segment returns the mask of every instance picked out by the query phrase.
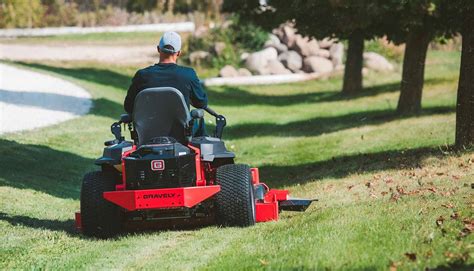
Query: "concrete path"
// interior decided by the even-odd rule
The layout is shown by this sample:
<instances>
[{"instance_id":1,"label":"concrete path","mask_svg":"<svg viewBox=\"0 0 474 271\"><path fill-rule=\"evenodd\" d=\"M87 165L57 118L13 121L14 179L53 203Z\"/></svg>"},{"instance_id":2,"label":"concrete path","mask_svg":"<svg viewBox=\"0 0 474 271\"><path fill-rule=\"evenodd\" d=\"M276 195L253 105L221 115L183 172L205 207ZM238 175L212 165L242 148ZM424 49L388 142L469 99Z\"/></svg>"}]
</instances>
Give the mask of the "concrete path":
<instances>
[{"instance_id":1,"label":"concrete path","mask_svg":"<svg viewBox=\"0 0 474 271\"><path fill-rule=\"evenodd\" d=\"M0 63L0 134L32 129L47 126L75 118L88 112L91 107L92 103L90 94L82 88L76 85L61 79L39 73L21 69Z\"/></svg>"},{"instance_id":2,"label":"concrete path","mask_svg":"<svg viewBox=\"0 0 474 271\"><path fill-rule=\"evenodd\" d=\"M11 44L0 44L0 59L6 60L19 61L32 60L36 61L47 60L74 61L95 61L111 63L139 63L144 65L148 64L152 64L158 61L158 54L154 46L119 46L81 45L61 45Z\"/></svg>"}]
</instances>

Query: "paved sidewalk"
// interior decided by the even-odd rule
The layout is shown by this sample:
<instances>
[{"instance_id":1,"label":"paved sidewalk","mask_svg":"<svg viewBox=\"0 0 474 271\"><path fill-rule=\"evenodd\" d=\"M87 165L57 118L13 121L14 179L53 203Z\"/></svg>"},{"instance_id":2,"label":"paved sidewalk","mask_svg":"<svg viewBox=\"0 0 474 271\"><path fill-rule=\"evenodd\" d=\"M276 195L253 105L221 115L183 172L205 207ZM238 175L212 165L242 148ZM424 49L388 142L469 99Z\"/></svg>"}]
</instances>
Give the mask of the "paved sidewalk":
<instances>
[{"instance_id":1,"label":"paved sidewalk","mask_svg":"<svg viewBox=\"0 0 474 271\"><path fill-rule=\"evenodd\" d=\"M0 63L0 134L32 129L46 126L72 119L87 113L91 107L92 103L90 94L82 88L76 85L61 79L52 76L18 68Z\"/></svg>"}]
</instances>

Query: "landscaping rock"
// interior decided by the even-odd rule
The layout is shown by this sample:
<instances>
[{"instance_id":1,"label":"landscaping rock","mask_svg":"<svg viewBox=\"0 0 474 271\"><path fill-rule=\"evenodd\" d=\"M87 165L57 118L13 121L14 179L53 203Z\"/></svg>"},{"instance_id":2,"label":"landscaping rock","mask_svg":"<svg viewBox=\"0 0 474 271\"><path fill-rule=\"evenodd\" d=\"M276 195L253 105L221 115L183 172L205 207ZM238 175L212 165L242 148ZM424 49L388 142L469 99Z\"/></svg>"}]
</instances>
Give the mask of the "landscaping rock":
<instances>
[{"instance_id":1,"label":"landscaping rock","mask_svg":"<svg viewBox=\"0 0 474 271\"><path fill-rule=\"evenodd\" d=\"M276 49L279 54L284 52L288 51L288 47L284 44L280 43L281 44L268 44L264 46L265 48L272 47Z\"/></svg>"},{"instance_id":2,"label":"landscaping rock","mask_svg":"<svg viewBox=\"0 0 474 271\"><path fill-rule=\"evenodd\" d=\"M219 72L219 77L235 77L239 76L239 73L233 66L229 65L225 65Z\"/></svg>"},{"instance_id":3,"label":"landscaping rock","mask_svg":"<svg viewBox=\"0 0 474 271\"><path fill-rule=\"evenodd\" d=\"M310 57L305 58L304 63L303 70L307 72L328 73L333 71L333 65L331 61L326 58L321 57L317 56L312 56Z\"/></svg>"},{"instance_id":4,"label":"landscaping rock","mask_svg":"<svg viewBox=\"0 0 474 271\"><path fill-rule=\"evenodd\" d=\"M335 40L334 40L330 38L324 38L323 40L319 41L319 47L323 49L328 49L330 48L333 43L334 45Z\"/></svg>"},{"instance_id":5,"label":"landscaping rock","mask_svg":"<svg viewBox=\"0 0 474 271\"><path fill-rule=\"evenodd\" d=\"M393 71L394 68L392 64L385 58L379 54L378 54L374 52L368 52L363 54L364 62L364 66L368 68L373 70L382 72L389 71Z\"/></svg>"},{"instance_id":6,"label":"landscaping rock","mask_svg":"<svg viewBox=\"0 0 474 271\"><path fill-rule=\"evenodd\" d=\"M290 74L293 73L289 70L285 68L285 67L280 61L276 60L270 60L268 64L268 70L270 74Z\"/></svg>"},{"instance_id":7,"label":"landscaping rock","mask_svg":"<svg viewBox=\"0 0 474 271\"><path fill-rule=\"evenodd\" d=\"M212 50L213 52L216 56L220 56L224 50L226 46L227 45L223 42L217 42L213 45Z\"/></svg>"},{"instance_id":8,"label":"landscaping rock","mask_svg":"<svg viewBox=\"0 0 474 271\"><path fill-rule=\"evenodd\" d=\"M238 75L241 76L252 76L252 74L248 69L244 68L239 68L238 71Z\"/></svg>"},{"instance_id":9,"label":"landscaping rock","mask_svg":"<svg viewBox=\"0 0 474 271\"><path fill-rule=\"evenodd\" d=\"M343 65L344 49L344 45L341 43L336 43L332 45L331 46L329 50L331 59L334 67L338 67L342 65Z\"/></svg>"},{"instance_id":10,"label":"landscaping rock","mask_svg":"<svg viewBox=\"0 0 474 271\"><path fill-rule=\"evenodd\" d=\"M330 54L329 50L323 49L319 49L316 55L317 56L325 58L330 58Z\"/></svg>"},{"instance_id":11,"label":"landscaping rock","mask_svg":"<svg viewBox=\"0 0 474 271\"><path fill-rule=\"evenodd\" d=\"M268 47L260 51L250 54L246 60L246 67L252 72L259 74L268 74L268 70L267 67L270 60L277 60L278 56L278 53L276 49L272 47Z\"/></svg>"},{"instance_id":12,"label":"landscaping rock","mask_svg":"<svg viewBox=\"0 0 474 271\"><path fill-rule=\"evenodd\" d=\"M288 25L284 25L282 29L282 37L280 37L280 40L289 48L293 48L296 38L295 29L292 27Z\"/></svg>"},{"instance_id":13,"label":"landscaping rock","mask_svg":"<svg viewBox=\"0 0 474 271\"><path fill-rule=\"evenodd\" d=\"M245 61L248 57L250 54L247 52L243 52L240 56L240 60L243 61Z\"/></svg>"},{"instance_id":14,"label":"landscaping rock","mask_svg":"<svg viewBox=\"0 0 474 271\"><path fill-rule=\"evenodd\" d=\"M276 45L281 44L280 40L275 34L271 34L270 33L269 38L265 43L265 46L270 45Z\"/></svg>"},{"instance_id":15,"label":"landscaping rock","mask_svg":"<svg viewBox=\"0 0 474 271\"><path fill-rule=\"evenodd\" d=\"M278 57L278 58L284 66L294 72L295 72L301 69L303 65L303 61L301 56L295 51L288 51L283 53Z\"/></svg>"},{"instance_id":16,"label":"landscaping rock","mask_svg":"<svg viewBox=\"0 0 474 271\"><path fill-rule=\"evenodd\" d=\"M209 57L209 53L205 51L194 51L196 52L192 52L189 56L190 63L194 65L200 65L201 62L205 60L205 59Z\"/></svg>"},{"instance_id":17,"label":"landscaping rock","mask_svg":"<svg viewBox=\"0 0 474 271\"><path fill-rule=\"evenodd\" d=\"M313 39L310 40L308 37L303 37L300 35L296 35L295 43L294 46L294 50L304 57L310 56L313 55L317 55L317 54L319 50L319 46L317 41Z\"/></svg>"}]
</instances>

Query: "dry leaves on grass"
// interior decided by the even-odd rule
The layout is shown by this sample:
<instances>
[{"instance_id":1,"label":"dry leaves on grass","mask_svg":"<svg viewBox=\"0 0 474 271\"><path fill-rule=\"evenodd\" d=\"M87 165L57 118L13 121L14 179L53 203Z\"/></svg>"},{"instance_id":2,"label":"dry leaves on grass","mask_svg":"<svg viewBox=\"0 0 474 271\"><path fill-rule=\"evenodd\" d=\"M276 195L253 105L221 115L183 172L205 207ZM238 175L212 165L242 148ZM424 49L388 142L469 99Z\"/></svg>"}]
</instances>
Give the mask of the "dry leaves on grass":
<instances>
[{"instance_id":1,"label":"dry leaves on grass","mask_svg":"<svg viewBox=\"0 0 474 271\"><path fill-rule=\"evenodd\" d=\"M408 252L404 254L408 259L412 261L416 261L417 258L416 253L408 253Z\"/></svg>"},{"instance_id":2,"label":"dry leaves on grass","mask_svg":"<svg viewBox=\"0 0 474 271\"><path fill-rule=\"evenodd\" d=\"M455 207L452 203L446 203L448 204L443 204L440 206L450 209L456 208Z\"/></svg>"},{"instance_id":3,"label":"dry leaves on grass","mask_svg":"<svg viewBox=\"0 0 474 271\"><path fill-rule=\"evenodd\" d=\"M437 226L441 226L444 222L445 219L441 216L437 218L439 219L436 220L436 224Z\"/></svg>"}]
</instances>

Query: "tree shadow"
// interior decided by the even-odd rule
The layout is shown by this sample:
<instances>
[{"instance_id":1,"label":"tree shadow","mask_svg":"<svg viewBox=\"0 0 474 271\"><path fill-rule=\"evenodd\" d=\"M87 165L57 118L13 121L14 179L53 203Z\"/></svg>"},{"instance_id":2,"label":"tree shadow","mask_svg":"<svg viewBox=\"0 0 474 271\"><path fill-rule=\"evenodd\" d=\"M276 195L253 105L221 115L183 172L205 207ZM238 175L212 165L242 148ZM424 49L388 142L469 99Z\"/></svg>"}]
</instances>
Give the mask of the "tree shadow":
<instances>
[{"instance_id":1,"label":"tree shadow","mask_svg":"<svg viewBox=\"0 0 474 271\"><path fill-rule=\"evenodd\" d=\"M71 236L80 236L78 231L75 228L75 222L71 219L63 221L59 220L42 219L25 216L19 215L11 215L1 212L0 213L0 220L7 222L13 226L23 226L31 228L45 230L43 229L60 232L64 232Z\"/></svg>"},{"instance_id":2,"label":"tree shadow","mask_svg":"<svg viewBox=\"0 0 474 271\"><path fill-rule=\"evenodd\" d=\"M223 87L223 91L217 91L212 87L207 89L210 99L211 105L228 106L257 105L284 106L299 104L323 102L329 102L344 101L359 98L378 95L384 93L394 92L399 91L400 84L399 82L395 82L364 88L359 94L347 96L340 91L333 90L329 91L316 91L309 93L286 95L271 95L253 94L240 87L229 86ZM450 81L446 78L433 78L425 80L425 85L432 85Z\"/></svg>"},{"instance_id":3,"label":"tree shadow","mask_svg":"<svg viewBox=\"0 0 474 271\"><path fill-rule=\"evenodd\" d=\"M122 74L105 69L91 68L61 68L37 63L15 62L15 63L26 67L39 69L82 80L96 83L107 86L112 86L116 88L122 89L125 91L129 86L131 78ZM96 99L93 99L93 105L89 113L95 115L107 117L114 119L119 119L120 114L124 113L123 104L103 98ZM29 103L26 101L18 101L22 104ZM70 108L65 110L71 110Z\"/></svg>"},{"instance_id":4,"label":"tree shadow","mask_svg":"<svg viewBox=\"0 0 474 271\"><path fill-rule=\"evenodd\" d=\"M399 116L392 110L386 110L377 110L353 113L339 116L323 117L318 117L306 120L296 121L284 124L266 123L255 123L239 124L230 126L225 129L226 138L231 139L239 139L258 136L291 136L295 137L302 136L316 136L325 133L329 133L365 125L375 125L399 119L409 118L414 116L407 115ZM443 114L455 112L455 108L448 106L438 106L425 108L418 116L426 116L434 114Z\"/></svg>"},{"instance_id":5,"label":"tree shadow","mask_svg":"<svg viewBox=\"0 0 474 271\"><path fill-rule=\"evenodd\" d=\"M444 155L437 147L423 147L407 150L390 150L372 153L357 154L340 156L327 160L295 165L264 165L259 168L261 179L271 187L281 187L294 185L298 183L303 184L326 178L343 178L349 175L356 173L360 174L392 169L414 168L421 167L420 162L427 157L442 157Z\"/></svg>"},{"instance_id":6,"label":"tree shadow","mask_svg":"<svg viewBox=\"0 0 474 271\"><path fill-rule=\"evenodd\" d=\"M70 68L56 67L48 65L36 63L31 63L19 61L14 63L27 67L35 68L52 72L66 76L107 86L111 86L120 89L127 90L131 82L131 77L120 73L105 69L95 68Z\"/></svg>"},{"instance_id":7,"label":"tree shadow","mask_svg":"<svg viewBox=\"0 0 474 271\"><path fill-rule=\"evenodd\" d=\"M84 173L92 169L94 160L86 158L72 153L55 150L46 146L27 144L20 144L14 141L0 139L0 164L3 168L0 172L0 186L7 186L22 189L30 189L42 192L59 198L72 199L79 199L81 179Z\"/></svg>"},{"instance_id":8,"label":"tree shadow","mask_svg":"<svg viewBox=\"0 0 474 271\"><path fill-rule=\"evenodd\" d=\"M90 108L90 100L87 98L51 93L28 91L15 91L0 89L0 101L9 104L21 105L25 106L41 108L55 111L59 111L71 113L77 115L84 113L85 109Z\"/></svg>"}]
</instances>

